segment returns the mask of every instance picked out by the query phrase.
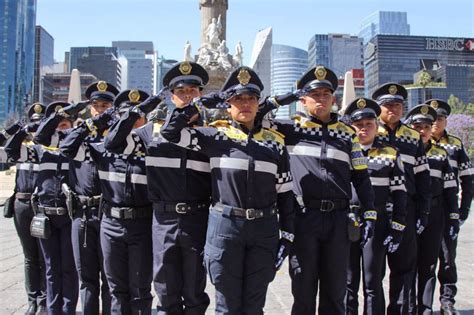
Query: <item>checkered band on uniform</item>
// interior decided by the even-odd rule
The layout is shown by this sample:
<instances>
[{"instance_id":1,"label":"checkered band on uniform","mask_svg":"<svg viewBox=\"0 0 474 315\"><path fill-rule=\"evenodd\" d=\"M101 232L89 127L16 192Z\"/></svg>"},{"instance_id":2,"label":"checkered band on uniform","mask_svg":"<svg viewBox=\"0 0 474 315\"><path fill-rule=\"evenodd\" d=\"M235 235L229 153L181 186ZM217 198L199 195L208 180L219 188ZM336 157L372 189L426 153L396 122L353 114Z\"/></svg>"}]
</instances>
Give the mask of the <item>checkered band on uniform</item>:
<instances>
[{"instance_id":1,"label":"checkered band on uniform","mask_svg":"<svg viewBox=\"0 0 474 315\"><path fill-rule=\"evenodd\" d=\"M439 160L437 161L442 161L446 159L446 156L441 154L438 154L434 155L429 155L428 158L430 159Z\"/></svg>"},{"instance_id":2,"label":"checkered band on uniform","mask_svg":"<svg viewBox=\"0 0 474 315\"><path fill-rule=\"evenodd\" d=\"M279 184L285 183L287 182L291 182L292 180L291 172L285 172L281 173L277 173L276 176L278 185Z\"/></svg>"},{"instance_id":3,"label":"checkered band on uniform","mask_svg":"<svg viewBox=\"0 0 474 315\"><path fill-rule=\"evenodd\" d=\"M279 154L282 155L284 151L284 145L280 144L279 142L270 140L258 141L254 139L252 139L260 145L271 149L275 149L278 150Z\"/></svg>"},{"instance_id":4,"label":"checkered band on uniform","mask_svg":"<svg viewBox=\"0 0 474 315\"><path fill-rule=\"evenodd\" d=\"M418 144L419 140L420 139L418 139L403 135L401 135L396 138L396 140L398 140L400 142L410 143L416 145Z\"/></svg>"},{"instance_id":5,"label":"checkered band on uniform","mask_svg":"<svg viewBox=\"0 0 474 315\"><path fill-rule=\"evenodd\" d=\"M424 154L423 156L417 157L416 158L415 162L415 166L426 164L428 163L427 157Z\"/></svg>"},{"instance_id":6,"label":"checkered band on uniform","mask_svg":"<svg viewBox=\"0 0 474 315\"><path fill-rule=\"evenodd\" d=\"M395 176L390 179L390 184L391 186L395 186L404 185L405 183L405 177L403 176Z\"/></svg>"},{"instance_id":7,"label":"checkered band on uniform","mask_svg":"<svg viewBox=\"0 0 474 315\"><path fill-rule=\"evenodd\" d=\"M308 135L316 136L322 136L322 131L320 128L312 127L302 127L300 123L296 123L294 127L295 132L297 132Z\"/></svg>"},{"instance_id":8,"label":"checkered band on uniform","mask_svg":"<svg viewBox=\"0 0 474 315\"><path fill-rule=\"evenodd\" d=\"M369 156L368 159L368 163L383 165L393 167L394 165L394 160L391 158L380 156L374 156L376 157Z\"/></svg>"},{"instance_id":9,"label":"checkered band on uniform","mask_svg":"<svg viewBox=\"0 0 474 315\"><path fill-rule=\"evenodd\" d=\"M136 153L132 155L124 154L113 153L109 151L107 151L103 153L104 157L111 157L115 159L127 160L128 159L129 159L131 155L132 160L145 161L145 156L137 155L135 155Z\"/></svg>"},{"instance_id":10,"label":"checkered band on uniform","mask_svg":"<svg viewBox=\"0 0 474 315\"><path fill-rule=\"evenodd\" d=\"M330 129L328 128L329 135L332 137L335 137L341 139L350 141L352 138L353 134L348 133L343 130L335 129Z\"/></svg>"}]
</instances>

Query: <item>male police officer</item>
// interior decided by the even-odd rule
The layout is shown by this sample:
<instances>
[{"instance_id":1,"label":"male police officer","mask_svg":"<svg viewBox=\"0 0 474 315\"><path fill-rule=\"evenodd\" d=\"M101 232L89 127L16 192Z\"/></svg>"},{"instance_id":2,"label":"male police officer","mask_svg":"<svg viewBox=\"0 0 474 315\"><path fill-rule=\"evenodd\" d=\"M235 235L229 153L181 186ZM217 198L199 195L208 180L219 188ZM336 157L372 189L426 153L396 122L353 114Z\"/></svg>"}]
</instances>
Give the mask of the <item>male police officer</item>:
<instances>
[{"instance_id":1,"label":"male police officer","mask_svg":"<svg viewBox=\"0 0 474 315\"><path fill-rule=\"evenodd\" d=\"M25 314L46 314L46 297L44 263L39 244L38 239L31 236L30 231L31 221L34 215L31 205L31 196L36 186L36 180L39 168L39 161L31 155L32 159L26 159L17 163L16 168L14 212L14 219L15 227L21 243L24 255L25 277L25 286L27 293L29 307ZM31 140L34 133L39 124L39 120L44 116L45 106L40 103L34 103L28 109L27 114L29 122L27 129L28 129L29 136L22 142L23 150L33 152L32 148L34 144ZM8 139L18 131L21 126L18 122L3 131L0 135L3 138ZM4 157L0 155L1 162L6 162Z\"/></svg>"},{"instance_id":2,"label":"male police officer","mask_svg":"<svg viewBox=\"0 0 474 315\"><path fill-rule=\"evenodd\" d=\"M208 296L205 292L206 276L202 261L202 254L204 247L211 190L209 159L201 153L190 151L164 140L160 135L162 122L154 121L136 131L147 151L146 158L149 197L153 204L153 235L154 285L159 301L157 308L159 314L171 314L184 312L188 314L204 314L209 302ZM208 81L208 74L202 66L193 62L181 62L169 70L163 79L163 84L171 93L171 101L179 108L186 106L193 99L201 95L201 91ZM118 134L112 140L112 133L106 142L106 149L116 152L120 152L127 147L126 138L134 121L143 116L161 101L161 95L151 98L130 112L125 114L113 132ZM189 126L200 126L200 121Z\"/></svg>"},{"instance_id":3,"label":"male police officer","mask_svg":"<svg viewBox=\"0 0 474 315\"><path fill-rule=\"evenodd\" d=\"M91 146L91 156L98 168L103 197L102 210L104 214L101 224L101 242L104 258L105 271L110 287L112 298L112 314L151 314L152 298L151 294L152 270L152 242L151 233L152 207L147 195L147 181L145 173L145 155L144 148L135 132L146 123L145 116L131 122L133 128L125 135L116 132L119 124L114 124L104 142L114 141L118 137L123 136L131 142L124 151L119 154L104 150L104 143L96 143ZM122 91L115 99L114 106L122 116L138 104L143 102L148 96L146 92L134 89ZM88 123L92 129L107 125L113 119L110 109Z\"/></svg>"},{"instance_id":4,"label":"male police officer","mask_svg":"<svg viewBox=\"0 0 474 315\"><path fill-rule=\"evenodd\" d=\"M292 314L314 314L316 310L316 298L319 285L320 291L319 314L344 314L345 309L344 300L346 293L347 266L350 242L347 236L349 201L351 197L351 181L355 187L364 209L364 229L363 244L373 236L374 223L376 219L376 212L373 205L374 197L367 170L366 158L362 154L354 129L337 120L337 115L331 113L334 98L333 94L337 87L337 76L330 70L320 65L304 74L297 84L298 93L294 93L293 98L302 95L300 100L306 108L308 117L298 117L293 121L276 121L273 126L285 136L285 140L290 156L291 169L295 184L293 189L299 205L295 222L295 240L290 257L290 271L294 301Z\"/></svg>"},{"instance_id":5,"label":"male police officer","mask_svg":"<svg viewBox=\"0 0 474 315\"><path fill-rule=\"evenodd\" d=\"M110 314L110 295L107 280L104 274L102 252L100 245L100 219L99 206L101 195L98 173L95 164L90 159L90 144L103 141L104 134L108 128L108 125L90 130L90 126L84 123L69 132L68 136L62 141L60 148L62 153L70 159L69 177L70 197L70 204L73 208L69 210L73 216L72 231L72 241L76 266L81 283L80 292L81 290L82 309L84 314L99 314L99 298L102 294L102 315ZM117 88L103 80L90 84L85 92L92 118L97 117L111 107L115 97L118 93Z\"/></svg>"},{"instance_id":6,"label":"male police officer","mask_svg":"<svg viewBox=\"0 0 474 315\"><path fill-rule=\"evenodd\" d=\"M377 138L384 143L395 146L401 155L405 171L405 183L408 194L407 201L407 207L406 226L399 249L392 255L392 259L389 263L391 271L390 276L389 305L387 310L388 314L406 314L409 310L409 300L414 294L410 293L416 265L416 233L421 234L427 226L431 199L429 168L419 133L401 122L403 111L404 102L407 96L407 90L402 86L395 83L388 83L381 86L373 93L372 97L381 107L380 124Z\"/></svg>"},{"instance_id":7,"label":"male police officer","mask_svg":"<svg viewBox=\"0 0 474 315\"><path fill-rule=\"evenodd\" d=\"M461 193L460 195L461 199L459 208L461 225L466 220L468 216L473 194L472 187L472 165L463 145L461 139L450 134L446 130L447 120L451 111L449 104L444 101L437 99L432 99L425 102L436 110L437 116L432 128L432 137L436 143L447 151L449 156L449 162L459 183ZM455 261L456 255L457 239L453 239L446 233L444 233L442 243L440 255L440 265L438 273L438 277L440 284L440 291L441 313L447 315L456 314L456 310L454 306L455 300L454 298L457 292L456 281L457 283L457 273Z\"/></svg>"},{"instance_id":8,"label":"male police officer","mask_svg":"<svg viewBox=\"0 0 474 315\"><path fill-rule=\"evenodd\" d=\"M378 126L377 119L381 111L379 106L374 100L359 98L350 103L345 113L357 133L364 155L368 157L368 170L375 195L375 206L378 213L375 231L373 239L369 240L364 248L360 248L359 243L355 242L351 245L351 250L347 289L347 315L358 314L358 294L361 270L360 266L362 261L364 300L364 314L385 314L384 294L382 284L385 267L385 256L391 261L393 253L397 250L402 238L406 222L406 201L407 195L404 183L404 170L400 155L395 147L381 143L376 137ZM389 201L392 205L392 212L387 211L386 205ZM355 197L355 206L359 203Z\"/></svg>"}]
</instances>

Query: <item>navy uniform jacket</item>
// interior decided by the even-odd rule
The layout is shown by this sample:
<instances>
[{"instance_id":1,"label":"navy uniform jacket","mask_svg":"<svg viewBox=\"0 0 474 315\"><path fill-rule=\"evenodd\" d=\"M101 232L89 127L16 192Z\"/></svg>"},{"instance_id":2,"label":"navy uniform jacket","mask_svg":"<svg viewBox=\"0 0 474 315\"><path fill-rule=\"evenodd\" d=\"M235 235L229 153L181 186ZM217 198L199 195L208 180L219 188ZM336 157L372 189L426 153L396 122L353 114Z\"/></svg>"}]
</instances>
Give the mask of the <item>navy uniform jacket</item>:
<instances>
[{"instance_id":1,"label":"navy uniform jacket","mask_svg":"<svg viewBox=\"0 0 474 315\"><path fill-rule=\"evenodd\" d=\"M458 190L455 174L449 163L449 156L446 150L441 147L431 143L426 149L426 154L430 168L431 184L432 198L443 198L446 210L451 217L452 213L457 218L459 217L458 212L457 196Z\"/></svg>"},{"instance_id":2,"label":"navy uniform jacket","mask_svg":"<svg viewBox=\"0 0 474 315\"><path fill-rule=\"evenodd\" d=\"M146 151L145 164L146 162L146 171L148 178L148 193L149 199L153 202L200 202L209 203L211 194L211 183L209 158L203 154L180 147L163 139L160 135L160 130L163 122L150 122L143 127L135 130L140 140L141 145L145 147ZM133 112L128 112L123 115L118 124L111 129L109 134L106 138L105 145L108 150L115 153L123 153L135 140L128 136L135 121L138 119L139 115Z\"/></svg>"},{"instance_id":3,"label":"navy uniform jacket","mask_svg":"<svg viewBox=\"0 0 474 315\"><path fill-rule=\"evenodd\" d=\"M396 129L392 130L387 126L380 122L377 138L381 141L397 148L401 156L403 162L405 173L406 187L408 195L416 198L416 205L418 214L423 213L428 214L430 210L431 195L430 184L430 175L428 163L419 133L415 130L400 122Z\"/></svg>"},{"instance_id":4,"label":"navy uniform jacket","mask_svg":"<svg viewBox=\"0 0 474 315\"><path fill-rule=\"evenodd\" d=\"M449 163L454 172L456 179L459 179L459 184L461 188L461 201L459 209L462 211L469 212L473 195L472 186L472 175L473 175L471 162L464 148L462 141L458 138L449 134L445 131L443 135L440 139L436 140L436 144L442 147L448 152L449 158Z\"/></svg>"},{"instance_id":5,"label":"navy uniform jacket","mask_svg":"<svg viewBox=\"0 0 474 315\"><path fill-rule=\"evenodd\" d=\"M57 145L65 136L63 132L57 132L55 141L56 145L51 146L51 137L41 133L44 127L53 117L50 117L40 125L35 135L34 140L39 145L34 145L26 146L21 144L27 136L27 132L22 129L13 136L9 143L7 152L12 160L21 161L39 161L39 168L36 182L38 199L41 206L54 207L66 207L65 197L61 190L62 183L68 183L69 178L68 173L69 166L67 158L61 155Z\"/></svg>"},{"instance_id":6,"label":"navy uniform jacket","mask_svg":"<svg viewBox=\"0 0 474 315\"><path fill-rule=\"evenodd\" d=\"M106 150L103 142L89 143L89 147L90 157L97 167L103 199L109 206L118 207L128 207L132 208L139 207L147 207L151 205L147 194L147 182L145 164L145 151L134 129L128 136L131 140L126 150L120 154L114 153ZM114 129L118 123L117 121L110 129Z\"/></svg>"},{"instance_id":7,"label":"navy uniform jacket","mask_svg":"<svg viewBox=\"0 0 474 315\"><path fill-rule=\"evenodd\" d=\"M226 121L215 121L210 127L186 128L189 118L198 113L196 107L188 106L182 109L175 109L169 117L161 130L162 137L178 145L207 155L210 160L212 191L212 204L220 203L231 206L247 209L268 209L276 204L279 212L280 222L280 229L293 234L294 204L292 192L292 181L289 164L288 155L282 134L257 126L251 131L236 123L230 123Z\"/></svg>"},{"instance_id":8,"label":"navy uniform jacket","mask_svg":"<svg viewBox=\"0 0 474 315\"><path fill-rule=\"evenodd\" d=\"M313 117L297 117L293 120L281 121L269 121L271 126L285 135L285 141L290 157L291 171L294 181L294 193L302 198L306 205L312 200L350 200L352 196L351 183L353 183L359 197L363 209L374 210L374 195L367 170L367 162L362 153L357 137L353 128L339 121L336 115L332 115L330 123L324 123Z\"/></svg>"}]
</instances>

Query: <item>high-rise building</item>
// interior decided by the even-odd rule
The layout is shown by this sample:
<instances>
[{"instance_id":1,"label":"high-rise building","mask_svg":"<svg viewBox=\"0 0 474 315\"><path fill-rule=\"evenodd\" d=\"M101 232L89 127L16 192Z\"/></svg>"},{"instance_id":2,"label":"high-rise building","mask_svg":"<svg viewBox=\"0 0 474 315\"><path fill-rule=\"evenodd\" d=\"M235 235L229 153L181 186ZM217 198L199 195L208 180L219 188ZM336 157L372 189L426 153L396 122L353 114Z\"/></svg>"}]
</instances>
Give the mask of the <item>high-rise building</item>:
<instances>
[{"instance_id":1,"label":"high-rise building","mask_svg":"<svg viewBox=\"0 0 474 315\"><path fill-rule=\"evenodd\" d=\"M345 73L353 69L359 69L363 67L363 46L362 39L356 36L352 36L348 34L316 34L310 38L308 46L308 57L309 69L318 65L323 65L334 71L338 77L344 77Z\"/></svg>"},{"instance_id":2,"label":"high-rise building","mask_svg":"<svg viewBox=\"0 0 474 315\"><path fill-rule=\"evenodd\" d=\"M467 95L466 91L472 91L473 82L469 73L474 65L474 39L450 37L406 36L388 35L377 35L365 46L365 85L366 95L370 96L378 86L387 82L395 82L406 85L413 85L415 73L423 69L430 72L437 88L444 88L445 95L455 94L464 102L473 102L473 95Z\"/></svg>"},{"instance_id":3,"label":"high-rise building","mask_svg":"<svg viewBox=\"0 0 474 315\"><path fill-rule=\"evenodd\" d=\"M111 45L117 49L119 59L122 64L121 69L121 89L137 88L152 94L156 92L156 80L155 76L157 57L157 53L154 49L153 42L147 41L113 41Z\"/></svg>"},{"instance_id":4,"label":"high-rise building","mask_svg":"<svg viewBox=\"0 0 474 315\"><path fill-rule=\"evenodd\" d=\"M262 91L262 95L266 96L270 95L271 85L271 62L272 40L272 29L273 28L269 27L258 32L256 36L252 52L251 59L249 66L257 73L261 80L264 86L264 90Z\"/></svg>"},{"instance_id":5,"label":"high-rise building","mask_svg":"<svg viewBox=\"0 0 474 315\"><path fill-rule=\"evenodd\" d=\"M54 38L41 26L36 26L35 33L35 57L34 78L33 97L33 101L37 101L45 103L49 103L50 101L47 96L45 100L43 97L43 90L46 89L46 96L50 95L49 94L49 90L50 86L43 86L42 76L50 69L54 66Z\"/></svg>"},{"instance_id":6,"label":"high-rise building","mask_svg":"<svg viewBox=\"0 0 474 315\"><path fill-rule=\"evenodd\" d=\"M377 11L363 19L360 27L359 36L363 39L363 43L365 44L370 41L373 37L380 34L391 35L410 35L410 26L407 20L407 13L405 12Z\"/></svg>"},{"instance_id":7,"label":"high-rise building","mask_svg":"<svg viewBox=\"0 0 474 315\"><path fill-rule=\"evenodd\" d=\"M71 73L49 73L44 75L43 80L46 82L44 83L52 86L52 101L59 101L68 102L69 91L71 78ZM98 78L91 74L87 73L81 74L80 73L80 77L82 96L83 101L86 99L84 93L87 87L94 82L98 80Z\"/></svg>"},{"instance_id":8,"label":"high-rise building","mask_svg":"<svg viewBox=\"0 0 474 315\"><path fill-rule=\"evenodd\" d=\"M69 58L68 70L78 69L82 73L89 73L95 76L99 80L104 80L118 87L121 87L121 66L118 60L117 47L71 47Z\"/></svg>"},{"instance_id":9,"label":"high-rise building","mask_svg":"<svg viewBox=\"0 0 474 315\"><path fill-rule=\"evenodd\" d=\"M271 61L271 95L283 94L294 90L296 86L296 82L308 68L308 54L305 50L285 45L272 44ZM296 104L290 104L292 105L280 107L275 113L276 118L281 119L288 119L293 115L296 110Z\"/></svg>"},{"instance_id":10,"label":"high-rise building","mask_svg":"<svg viewBox=\"0 0 474 315\"><path fill-rule=\"evenodd\" d=\"M156 79L156 83L157 81L156 87L157 91L160 91L163 87L163 79L165 75L172 67L178 63L178 61L176 60L171 59L167 59L163 56L161 56L157 58Z\"/></svg>"},{"instance_id":11,"label":"high-rise building","mask_svg":"<svg viewBox=\"0 0 474 315\"><path fill-rule=\"evenodd\" d=\"M32 101L33 91L34 62L35 40L36 6L36 0L2 0L0 3L0 105L0 124L9 118L17 117L24 112L24 108Z\"/></svg>"}]
</instances>

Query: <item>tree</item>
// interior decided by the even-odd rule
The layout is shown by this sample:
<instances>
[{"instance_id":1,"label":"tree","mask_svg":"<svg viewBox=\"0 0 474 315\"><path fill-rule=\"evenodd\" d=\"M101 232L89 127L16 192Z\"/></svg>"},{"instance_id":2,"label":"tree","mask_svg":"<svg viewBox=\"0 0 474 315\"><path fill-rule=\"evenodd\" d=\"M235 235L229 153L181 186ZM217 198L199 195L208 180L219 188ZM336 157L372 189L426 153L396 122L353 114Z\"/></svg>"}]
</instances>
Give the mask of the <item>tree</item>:
<instances>
[{"instance_id":1,"label":"tree","mask_svg":"<svg viewBox=\"0 0 474 315\"><path fill-rule=\"evenodd\" d=\"M427 86L431 83L432 79L430 74L425 70L422 70L418 77L417 83L421 86L423 87L423 102L426 101L426 86Z\"/></svg>"},{"instance_id":2,"label":"tree","mask_svg":"<svg viewBox=\"0 0 474 315\"><path fill-rule=\"evenodd\" d=\"M474 116L463 114L451 114L448 119L448 123L447 128L450 134L453 134L461 139L470 157L474 157L474 145L473 141L474 137Z\"/></svg>"},{"instance_id":3,"label":"tree","mask_svg":"<svg viewBox=\"0 0 474 315\"><path fill-rule=\"evenodd\" d=\"M450 105L452 114L464 114L474 116L474 104L472 103L465 104L464 102L457 97L455 95L451 94L446 102Z\"/></svg>"}]
</instances>

